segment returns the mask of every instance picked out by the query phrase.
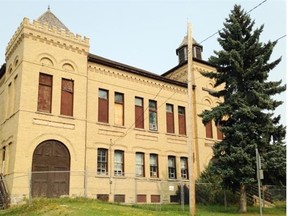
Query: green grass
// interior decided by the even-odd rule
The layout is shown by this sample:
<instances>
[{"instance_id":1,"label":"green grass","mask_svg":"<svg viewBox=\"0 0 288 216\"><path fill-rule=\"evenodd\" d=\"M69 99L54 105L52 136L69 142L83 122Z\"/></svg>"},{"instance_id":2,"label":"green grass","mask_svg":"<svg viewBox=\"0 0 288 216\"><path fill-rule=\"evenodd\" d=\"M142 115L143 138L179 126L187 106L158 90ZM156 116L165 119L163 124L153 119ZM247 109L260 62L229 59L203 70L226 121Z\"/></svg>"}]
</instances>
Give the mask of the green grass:
<instances>
[{"instance_id":1,"label":"green grass","mask_svg":"<svg viewBox=\"0 0 288 216\"><path fill-rule=\"evenodd\" d=\"M5 210L0 210L0 215L15 216L34 216L38 215L49 216L56 216L60 215L63 216L67 215L72 216L90 216L94 215L101 216L109 216L113 215L122 216L164 216L162 215L171 216L181 216L188 215L189 208L186 205L183 212L180 205L138 205L134 206L110 204L101 202L94 199L76 198L74 199L64 198L58 199L34 199L31 205L27 204L15 206ZM234 206L226 209L222 206L211 206L197 205L197 216L225 216L242 215L236 212L237 208ZM286 216L286 205L283 201L282 203L276 203L276 207L272 208L263 208L263 216ZM259 208L253 207L248 207L248 213L244 214L246 216L259 216Z\"/></svg>"}]
</instances>

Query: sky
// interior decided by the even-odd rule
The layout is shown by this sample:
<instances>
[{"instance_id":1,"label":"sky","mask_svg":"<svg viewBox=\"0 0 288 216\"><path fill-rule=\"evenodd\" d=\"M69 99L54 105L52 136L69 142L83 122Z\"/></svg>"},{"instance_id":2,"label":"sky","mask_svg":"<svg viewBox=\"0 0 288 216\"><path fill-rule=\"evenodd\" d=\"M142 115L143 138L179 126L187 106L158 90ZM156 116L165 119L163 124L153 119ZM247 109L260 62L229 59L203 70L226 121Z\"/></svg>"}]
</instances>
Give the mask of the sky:
<instances>
[{"instance_id":1,"label":"sky","mask_svg":"<svg viewBox=\"0 0 288 216\"><path fill-rule=\"evenodd\" d=\"M269 79L274 81L282 79L286 84L287 55L286 30L287 19L286 14L287 6L285 0L169 0L48 0L0 0L1 11L0 16L0 66L5 62L5 50L9 41L24 17L28 17L31 21L40 17L47 9L49 4L52 12L68 27L71 32L90 38L90 53L149 71L160 75L177 65L178 61L176 51L186 34L188 21L192 22L192 35L203 47L202 59L206 60L216 51L221 49L217 41L218 34L204 40L223 28L223 24L235 4L240 4L244 10L248 11L254 8L249 14L255 22L255 27L259 27L264 23L264 30L260 38L261 42L273 41L281 38L278 42L271 57L271 61L282 57L280 64L270 72ZM278 108L275 113L281 115L281 123L286 125L286 102ZM286 93L276 96L277 100L286 101Z\"/></svg>"}]
</instances>

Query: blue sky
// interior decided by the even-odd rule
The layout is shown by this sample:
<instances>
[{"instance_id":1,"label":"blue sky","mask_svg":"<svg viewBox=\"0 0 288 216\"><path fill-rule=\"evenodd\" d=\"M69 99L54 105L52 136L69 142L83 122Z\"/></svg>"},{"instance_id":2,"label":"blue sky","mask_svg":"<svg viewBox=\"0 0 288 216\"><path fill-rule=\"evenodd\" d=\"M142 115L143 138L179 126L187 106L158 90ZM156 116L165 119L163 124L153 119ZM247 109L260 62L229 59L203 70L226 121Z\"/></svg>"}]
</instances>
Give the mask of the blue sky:
<instances>
[{"instance_id":1,"label":"blue sky","mask_svg":"<svg viewBox=\"0 0 288 216\"><path fill-rule=\"evenodd\" d=\"M175 51L180 44L187 31L187 21L192 22L192 33L197 42L202 41L223 27L223 23L235 4L241 4L243 9L247 11L264 2L249 14L255 21L255 28L264 24L264 31L261 36L261 41L275 40L286 35L286 4L285 0L244 0L160 0L83 0L49 0L34 1L20 0L0 0L0 26L1 30L0 39L0 65L5 62L5 51L7 44L24 17L28 17L31 20L36 19L44 13L49 4L53 13L73 32L90 38L90 53L98 55L158 74L162 74L176 65L178 60ZM286 71L287 65L286 44L287 36L278 41L271 59L272 60L282 56L282 61L270 74L270 80L276 80L282 79L286 84ZM218 34L202 43L204 49L202 58L206 60L213 54L213 50L220 50L217 40ZM286 103L276 110L282 117L281 123L286 124ZM285 93L277 96L282 102L286 100Z\"/></svg>"}]
</instances>

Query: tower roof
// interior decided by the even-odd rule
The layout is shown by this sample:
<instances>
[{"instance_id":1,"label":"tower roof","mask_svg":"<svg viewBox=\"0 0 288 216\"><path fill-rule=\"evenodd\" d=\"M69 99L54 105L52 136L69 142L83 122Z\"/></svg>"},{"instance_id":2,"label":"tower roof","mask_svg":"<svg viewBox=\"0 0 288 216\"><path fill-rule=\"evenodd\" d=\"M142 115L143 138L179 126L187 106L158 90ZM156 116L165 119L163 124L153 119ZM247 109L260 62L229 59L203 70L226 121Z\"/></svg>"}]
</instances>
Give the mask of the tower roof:
<instances>
[{"instance_id":1,"label":"tower roof","mask_svg":"<svg viewBox=\"0 0 288 216\"><path fill-rule=\"evenodd\" d=\"M188 39L187 35L185 36L184 37L180 45L179 44L179 48L183 46L187 46L188 44ZM193 37L192 39L192 44L196 45L201 46L201 45L197 43L197 42Z\"/></svg>"},{"instance_id":2,"label":"tower roof","mask_svg":"<svg viewBox=\"0 0 288 216\"><path fill-rule=\"evenodd\" d=\"M69 30L55 15L50 11L50 7L48 7L48 10L37 19L38 22L43 23L47 23L49 27L55 26L56 27L59 29L63 29L67 31L69 31Z\"/></svg>"}]
</instances>

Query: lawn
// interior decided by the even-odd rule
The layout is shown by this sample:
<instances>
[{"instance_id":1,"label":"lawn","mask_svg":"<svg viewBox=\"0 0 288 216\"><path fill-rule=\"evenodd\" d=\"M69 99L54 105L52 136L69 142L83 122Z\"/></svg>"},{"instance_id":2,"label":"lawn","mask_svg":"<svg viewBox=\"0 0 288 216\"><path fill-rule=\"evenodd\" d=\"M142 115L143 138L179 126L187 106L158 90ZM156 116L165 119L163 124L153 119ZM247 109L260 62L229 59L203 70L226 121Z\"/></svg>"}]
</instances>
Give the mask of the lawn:
<instances>
[{"instance_id":1,"label":"lawn","mask_svg":"<svg viewBox=\"0 0 288 216\"><path fill-rule=\"evenodd\" d=\"M73 199L65 198L59 199L41 199L33 200L32 205L27 204L15 206L5 210L0 210L0 215L27 216L34 216L38 215L49 216L66 215L77 216L81 215L90 216L94 215L101 216L109 216L113 215L122 216L160 216L164 215L169 216L181 216L188 215L188 208L186 205L183 212L179 205L140 205L134 206L120 205L105 203L92 199L77 198ZM197 216L218 216L241 215L236 212L236 207L230 207L226 209L220 206L211 206L197 205ZM267 208L263 209L263 215L268 216L286 216L286 204L282 202L277 204L275 208ZM259 208L250 207L247 214L244 216L258 216Z\"/></svg>"}]
</instances>

